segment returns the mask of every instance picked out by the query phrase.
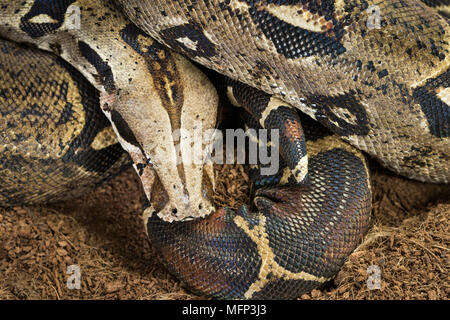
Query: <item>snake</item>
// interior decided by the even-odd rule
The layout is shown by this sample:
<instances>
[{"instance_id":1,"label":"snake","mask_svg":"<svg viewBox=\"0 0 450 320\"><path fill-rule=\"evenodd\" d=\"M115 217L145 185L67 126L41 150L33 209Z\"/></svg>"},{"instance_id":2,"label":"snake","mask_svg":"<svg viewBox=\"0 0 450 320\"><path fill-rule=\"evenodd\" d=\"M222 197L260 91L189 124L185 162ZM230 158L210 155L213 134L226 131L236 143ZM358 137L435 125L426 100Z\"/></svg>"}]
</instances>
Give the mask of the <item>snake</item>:
<instances>
[{"instance_id":1,"label":"snake","mask_svg":"<svg viewBox=\"0 0 450 320\"><path fill-rule=\"evenodd\" d=\"M369 225L371 206L370 174L365 154L401 176L424 182L448 183L450 179L450 67L450 7L446 0L164 0L40 0L8 1L0 2L0 148L1 206L10 206L59 201L78 196L102 184L131 164L135 168L145 193L142 217L149 238L164 265L193 292L221 299L292 299L330 282L365 235ZM215 178L211 158L203 157L211 147L223 95L238 109L249 139L280 154L280 168L275 174L263 175L264 163L249 166L252 201L235 209L214 207ZM201 161L187 161L191 143L187 135L204 137L200 145ZM264 145L255 131L278 129L280 138L276 148L273 134Z\"/></svg>"}]
</instances>

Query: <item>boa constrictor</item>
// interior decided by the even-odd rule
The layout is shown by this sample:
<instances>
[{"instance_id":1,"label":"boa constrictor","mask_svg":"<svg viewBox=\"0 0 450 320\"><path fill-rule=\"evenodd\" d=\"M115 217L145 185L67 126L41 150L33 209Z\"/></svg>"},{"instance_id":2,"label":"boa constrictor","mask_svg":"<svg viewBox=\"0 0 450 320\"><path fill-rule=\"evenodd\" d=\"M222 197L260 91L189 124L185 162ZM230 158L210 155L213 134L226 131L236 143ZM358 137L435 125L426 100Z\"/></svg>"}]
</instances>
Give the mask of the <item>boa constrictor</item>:
<instances>
[{"instance_id":1,"label":"boa constrictor","mask_svg":"<svg viewBox=\"0 0 450 320\"><path fill-rule=\"evenodd\" d=\"M59 200L69 195L73 196L113 175L129 160L120 151L117 142L128 152L141 179L147 199L144 219L149 236L169 270L194 290L221 298L293 298L331 279L366 232L370 210L370 192L369 173L361 153L294 109L299 109L357 148L366 152L397 173L422 181L446 183L450 180L449 42L448 5L441 1L389 0L309 0L287 1L257 0L147 0L88 1L84 0L28 0L24 1L3 1L0 5L0 49L1 175L5 181L0 190L0 204L5 205ZM205 130L215 126L219 96L208 78L179 53L239 82L227 79L225 89L232 103L243 107L254 121L252 127L279 128L282 136L280 151L284 165L278 174L266 178L253 173L254 208L242 207L235 212L226 208L215 210L211 200L214 183L211 163L183 165L184 151L189 149L184 140L176 141L171 132L181 128L193 133L198 125ZM98 115L97 100L112 126ZM30 45L54 54L32 49Z\"/></svg>"}]
</instances>

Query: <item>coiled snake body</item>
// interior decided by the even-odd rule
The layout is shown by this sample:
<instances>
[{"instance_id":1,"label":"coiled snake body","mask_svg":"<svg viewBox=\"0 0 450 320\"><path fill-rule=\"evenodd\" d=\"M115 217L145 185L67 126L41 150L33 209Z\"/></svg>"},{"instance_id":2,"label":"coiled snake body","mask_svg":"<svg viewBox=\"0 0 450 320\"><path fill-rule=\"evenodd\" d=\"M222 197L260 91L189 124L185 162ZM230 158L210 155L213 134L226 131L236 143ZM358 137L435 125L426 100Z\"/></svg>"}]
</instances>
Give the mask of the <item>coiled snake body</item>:
<instances>
[{"instance_id":1,"label":"coiled snake body","mask_svg":"<svg viewBox=\"0 0 450 320\"><path fill-rule=\"evenodd\" d=\"M368 225L371 195L368 169L360 149L399 174L422 181L448 183L450 178L449 8L446 3L438 0L416 1L314 0L280 1L265 0L145 1L28 0L3 2L0 7L0 103L1 122L0 205L12 205L58 200L77 195L113 175L129 162L118 143L127 151L142 182L147 199L143 216L149 237L169 270L195 291L221 298L293 298L332 279L348 256L363 237ZM211 162L186 164L189 142L173 137L172 131L179 129L212 137L208 130L216 125L218 95L210 81L184 55L226 76L223 88L233 104L241 106L251 128L280 129L281 169L275 175L263 176L252 166L253 204L234 211L227 208L215 209L211 201L214 184ZM98 111L98 101L111 126Z\"/></svg>"}]
</instances>

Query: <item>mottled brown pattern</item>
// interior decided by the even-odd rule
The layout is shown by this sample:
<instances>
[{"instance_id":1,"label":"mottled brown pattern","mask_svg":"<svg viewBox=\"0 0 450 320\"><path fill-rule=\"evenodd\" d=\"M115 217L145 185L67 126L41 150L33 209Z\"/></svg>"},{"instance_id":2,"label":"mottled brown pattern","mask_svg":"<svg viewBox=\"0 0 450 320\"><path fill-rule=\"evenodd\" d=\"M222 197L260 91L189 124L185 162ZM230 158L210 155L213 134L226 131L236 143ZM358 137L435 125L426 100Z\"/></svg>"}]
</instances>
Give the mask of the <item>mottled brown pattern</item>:
<instances>
[{"instance_id":1,"label":"mottled brown pattern","mask_svg":"<svg viewBox=\"0 0 450 320\"><path fill-rule=\"evenodd\" d=\"M113 1L66 1L62 7L29 0L21 3L10 1L0 9L0 35L18 42L28 42L59 55L79 70L102 94L102 109L111 121L119 141L132 157L148 198L144 219L149 236L169 269L195 290L220 298L293 298L332 279L350 253L361 240L368 226L371 192L368 169L362 154L332 135L321 136L325 129L309 125L311 164L309 168L311 183L305 186L279 189L291 173L287 170L282 177L272 176L275 185L262 183L256 192L253 207L241 207L235 212L225 208L212 213L212 181L203 164L188 166L175 164L177 144L173 141L172 130L180 128L193 129L198 118L207 130L215 125L217 98L216 92L206 77L184 58L157 43L125 18ZM448 182L450 175L449 161L448 84L450 46L448 22L431 9L415 0L366 1L362 0L314 0L283 5L271 0L154 1L120 1L131 20L159 41L213 69L271 94L298 108L337 133L344 139L375 157L386 166L409 177L423 181ZM78 111L64 132L57 132L59 155L70 152L71 139L81 137L86 124L94 124ZM81 28L67 26L66 11L69 4L77 5L81 12ZM113 143L106 132L100 131L86 149L98 150ZM374 28L367 23L373 18L367 8L374 4L381 15L380 25ZM48 123L59 125L67 123L74 109L67 113L67 104L55 112L65 117ZM289 137L301 136L300 131L287 121L284 125ZM13 132L12 147L16 147L24 137ZM35 123L25 125L25 133L33 135ZM83 148L74 148L70 161L83 152ZM75 88L69 91L69 100L81 94ZM13 74L4 81L9 86L18 75ZM270 103L261 113L266 119L271 109ZM18 159L12 158L3 166L16 165ZM6 203L15 190L6 190ZM72 175L66 168L61 174L64 178ZM75 164L84 170L88 162ZM67 98L59 92L59 103ZM252 177L252 184L260 182L258 177ZM34 94L32 86L24 90ZM49 18L57 22L41 22ZM201 217L195 221L179 222Z\"/></svg>"},{"instance_id":2,"label":"mottled brown pattern","mask_svg":"<svg viewBox=\"0 0 450 320\"><path fill-rule=\"evenodd\" d=\"M298 0L282 6L273 1L265 0L256 1L234 0L225 2L218 0L187 2L174 0L153 2L150 9L148 2L140 0L119 1L132 21L158 40L185 54L200 63L230 77L277 96L315 118L342 136L345 140L379 160L385 166L405 176L422 181L448 182L450 175L449 155L450 141L448 135L437 136L427 127L427 121L436 122L442 120L448 122L449 102L445 100L441 111L436 112L438 119L429 117L414 97L413 90L430 79L448 71L450 64L450 26L436 11L417 0L329 0L321 2L323 6L315 6L316 1L310 1L306 12ZM181 45L174 46L174 41L169 41L164 30L189 23L200 26L218 54L211 56L194 55ZM276 28L283 21L273 16L282 16L282 10L289 10L293 14L296 8L305 12L305 17L295 20L304 22L303 29ZM367 132L363 134L354 134L350 127L353 123L351 114L347 111L355 102L362 106L357 108L360 117L367 117ZM334 21L329 31L322 30L313 34L323 40L317 42L303 33L314 30L314 23L325 20ZM378 7L381 19L379 28L367 25L372 13L366 9L373 5ZM304 57L287 57L279 52L300 50ZM422 159L421 165L411 165L402 159L406 158ZM417 145L430 147L432 151L425 154L414 149ZM270 23L257 18L270 17L272 25L263 30L263 23ZM353 96L355 100L339 99L344 95ZM330 114L322 114L322 108L329 108ZM294 46L295 41L301 38L304 43ZM343 119L337 126L334 118ZM278 42L272 42L271 37L278 37ZM311 11L316 11L309 17Z\"/></svg>"}]
</instances>

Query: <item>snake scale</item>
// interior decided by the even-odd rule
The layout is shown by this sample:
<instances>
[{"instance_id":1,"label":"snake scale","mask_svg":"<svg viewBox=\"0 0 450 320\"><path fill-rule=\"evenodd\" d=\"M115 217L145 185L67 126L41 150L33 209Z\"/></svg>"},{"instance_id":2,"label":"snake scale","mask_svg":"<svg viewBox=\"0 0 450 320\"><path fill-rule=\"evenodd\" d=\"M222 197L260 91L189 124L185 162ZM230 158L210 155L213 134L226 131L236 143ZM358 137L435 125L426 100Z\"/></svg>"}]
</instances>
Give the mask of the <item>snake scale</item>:
<instances>
[{"instance_id":1,"label":"snake scale","mask_svg":"<svg viewBox=\"0 0 450 320\"><path fill-rule=\"evenodd\" d=\"M156 0L35 0L13 1L0 1L0 178L0 205L6 206L63 200L86 192L119 172L131 162L140 177L146 197L143 218L149 238L166 267L195 292L219 298L248 299L288 299L296 297L331 280L365 234L369 223L371 193L369 172L362 150L388 168L406 177L427 182L448 183L450 179L450 76L450 8L447 0ZM188 141L174 138L173 131L182 129L193 134L203 133L202 151L207 149L213 136L207 128L215 128L220 92L224 92L233 104L240 107L248 128L279 129L281 166L276 175L261 175L263 164L250 167L252 202L235 210L213 207L214 178L211 161L186 164ZM223 75L216 86L191 60Z\"/></svg>"}]
</instances>

